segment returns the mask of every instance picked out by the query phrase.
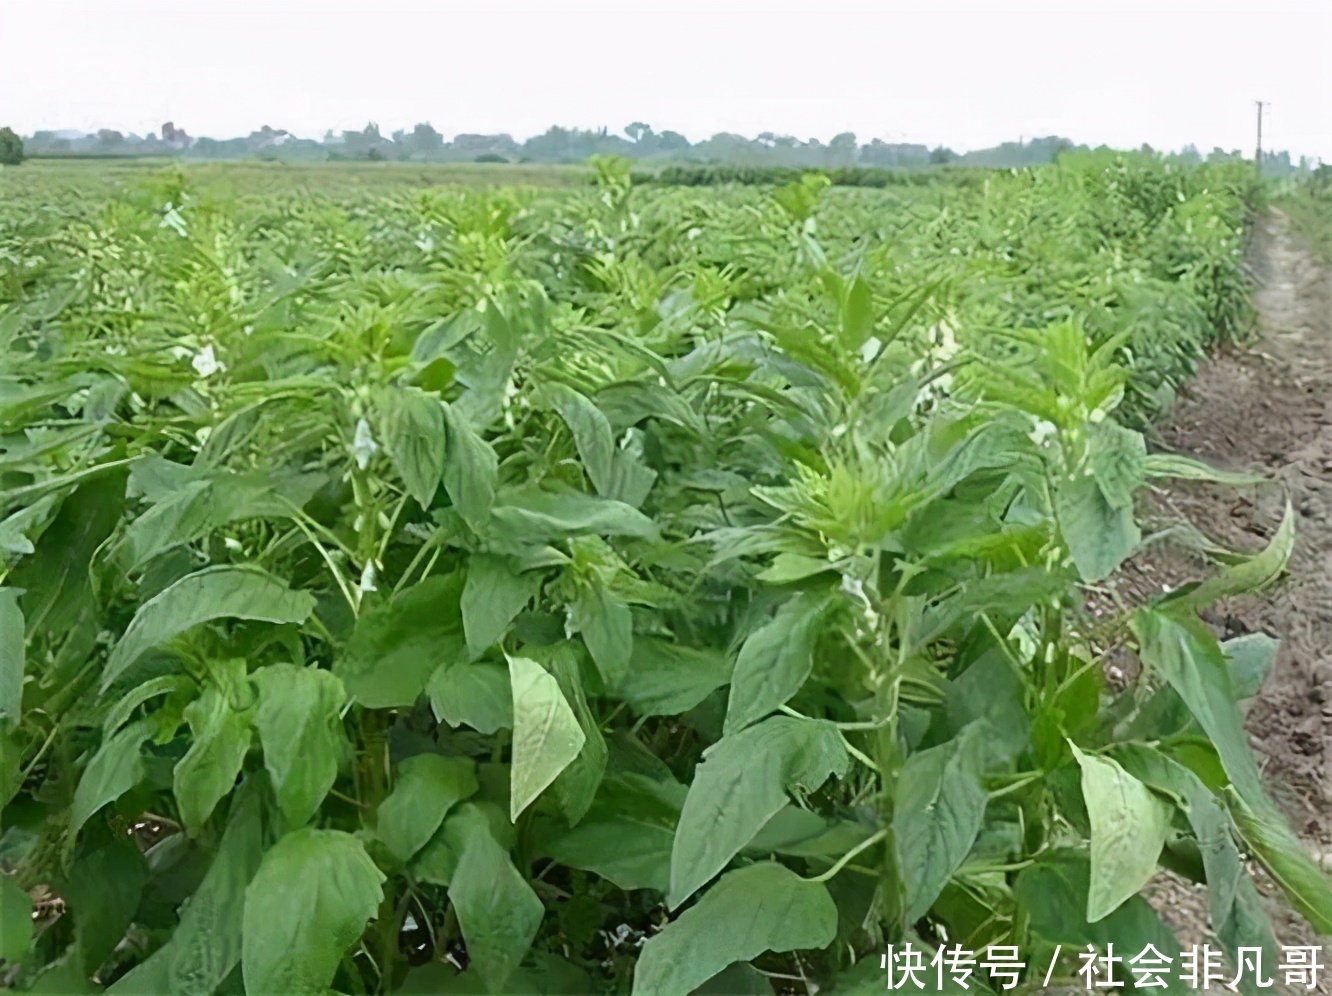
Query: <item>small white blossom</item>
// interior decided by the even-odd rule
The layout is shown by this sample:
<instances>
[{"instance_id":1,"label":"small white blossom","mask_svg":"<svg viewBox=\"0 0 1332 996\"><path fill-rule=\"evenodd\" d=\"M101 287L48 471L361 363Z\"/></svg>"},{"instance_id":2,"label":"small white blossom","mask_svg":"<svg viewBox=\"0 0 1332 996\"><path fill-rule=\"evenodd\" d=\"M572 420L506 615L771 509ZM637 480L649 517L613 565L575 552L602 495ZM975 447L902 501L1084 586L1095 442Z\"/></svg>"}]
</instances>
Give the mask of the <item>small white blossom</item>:
<instances>
[{"instance_id":1,"label":"small white blossom","mask_svg":"<svg viewBox=\"0 0 1332 996\"><path fill-rule=\"evenodd\" d=\"M191 364L201 378L205 379L220 371L225 370L225 365L217 359L213 345L208 344L192 358Z\"/></svg>"},{"instance_id":2,"label":"small white blossom","mask_svg":"<svg viewBox=\"0 0 1332 996\"><path fill-rule=\"evenodd\" d=\"M356 426L353 442L349 448L360 470L365 470L370 460L379 450L379 446L372 436L369 424L365 419L361 417Z\"/></svg>"},{"instance_id":3,"label":"small white blossom","mask_svg":"<svg viewBox=\"0 0 1332 996\"><path fill-rule=\"evenodd\" d=\"M1035 421L1035 427L1032 432L1028 433L1028 437L1035 445L1040 446L1046 445L1049 440L1058 432L1054 424L1046 420L1037 418Z\"/></svg>"},{"instance_id":4,"label":"small white blossom","mask_svg":"<svg viewBox=\"0 0 1332 996\"><path fill-rule=\"evenodd\" d=\"M367 562L364 566L362 572L359 586L359 590L362 595L377 590L375 583L376 577L375 567L372 562Z\"/></svg>"}]
</instances>

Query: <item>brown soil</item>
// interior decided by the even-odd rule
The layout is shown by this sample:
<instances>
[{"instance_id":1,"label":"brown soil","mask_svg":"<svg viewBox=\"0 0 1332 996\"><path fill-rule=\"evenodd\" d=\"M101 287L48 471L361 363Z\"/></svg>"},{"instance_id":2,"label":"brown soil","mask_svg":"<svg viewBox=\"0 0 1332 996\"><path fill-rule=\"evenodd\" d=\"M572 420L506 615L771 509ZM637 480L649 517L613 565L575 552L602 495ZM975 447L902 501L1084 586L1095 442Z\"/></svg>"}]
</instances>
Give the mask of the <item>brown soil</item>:
<instances>
[{"instance_id":1,"label":"brown soil","mask_svg":"<svg viewBox=\"0 0 1332 996\"><path fill-rule=\"evenodd\" d=\"M1285 584L1264 596L1235 599L1217 608L1209 620L1222 636L1262 630L1282 640L1277 661L1246 716L1250 738L1269 788L1317 861L1332 850L1332 541L1332 273L1318 265L1291 234L1286 216L1274 210L1258 222L1251 263L1258 283L1256 298L1263 335L1248 348L1223 350L1206 364L1160 430L1160 448L1196 457L1225 470L1263 472L1275 483L1244 489L1183 483L1153 496L1154 512L1166 523L1184 518L1230 549L1256 550L1274 533L1288 497L1298 515L1296 545ZM1132 602L1204 575L1207 569L1197 557L1175 547L1159 546L1130 563L1114 584L1121 599ZM1152 893L1157 906L1186 945L1207 941L1205 893L1179 880L1163 877ZM1287 910L1272 883L1259 883L1269 903L1279 944L1319 943L1303 919ZM1326 971L1319 990L1332 993L1332 973Z\"/></svg>"}]
</instances>

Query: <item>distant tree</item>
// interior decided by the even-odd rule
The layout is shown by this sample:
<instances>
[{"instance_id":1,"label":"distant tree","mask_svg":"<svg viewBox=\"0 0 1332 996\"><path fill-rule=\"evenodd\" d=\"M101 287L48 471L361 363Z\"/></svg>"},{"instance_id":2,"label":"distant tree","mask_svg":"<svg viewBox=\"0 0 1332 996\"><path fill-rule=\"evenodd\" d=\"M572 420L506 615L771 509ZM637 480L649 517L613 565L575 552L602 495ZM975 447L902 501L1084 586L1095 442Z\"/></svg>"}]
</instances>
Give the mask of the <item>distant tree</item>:
<instances>
[{"instance_id":1,"label":"distant tree","mask_svg":"<svg viewBox=\"0 0 1332 996\"><path fill-rule=\"evenodd\" d=\"M630 124L623 129L625 134L634 144L639 144L653 136L653 129L647 124L641 121L637 121Z\"/></svg>"},{"instance_id":2,"label":"distant tree","mask_svg":"<svg viewBox=\"0 0 1332 996\"><path fill-rule=\"evenodd\" d=\"M947 164L955 160L957 156L950 148L939 146L929 152L929 163L936 165L940 165Z\"/></svg>"},{"instance_id":3,"label":"distant tree","mask_svg":"<svg viewBox=\"0 0 1332 996\"><path fill-rule=\"evenodd\" d=\"M431 123L417 123L410 135L406 138L405 143L412 152L428 157L438 154L444 146L443 136L432 127Z\"/></svg>"},{"instance_id":4,"label":"distant tree","mask_svg":"<svg viewBox=\"0 0 1332 996\"><path fill-rule=\"evenodd\" d=\"M19 135L8 127L2 127L0 131L0 165L17 165L22 162L24 155L23 142Z\"/></svg>"},{"instance_id":5,"label":"distant tree","mask_svg":"<svg viewBox=\"0 0 1332 996\"><path fill-rule=\"evenodd\" d=\"M109 129L99 129L97 133L97 142L101 151L109 151L124 143L124 135L118 131Z\"/></svg>"},{"instance_id":6,"label":"distant tree","mask_svg":"<svg viewBox=\"0 0 1332 996\"><path fill-rule=\"evenodd\" d=\"M833 137L827 148L828 166L836 168L844 168L856 166L859 155L859 148L856 135L851 132L843 132Z\"/></svg>"}]
</instances>

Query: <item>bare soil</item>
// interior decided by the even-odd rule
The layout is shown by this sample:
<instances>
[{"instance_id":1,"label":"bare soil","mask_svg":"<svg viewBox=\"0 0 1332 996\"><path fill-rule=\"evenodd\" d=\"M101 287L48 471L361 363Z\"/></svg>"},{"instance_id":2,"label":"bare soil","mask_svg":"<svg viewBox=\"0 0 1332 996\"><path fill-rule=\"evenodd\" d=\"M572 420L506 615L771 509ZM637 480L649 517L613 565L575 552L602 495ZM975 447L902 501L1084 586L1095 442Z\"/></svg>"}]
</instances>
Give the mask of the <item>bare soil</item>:
<instances>
[{"instance_id":1,"label":"bare soil","mask_svg":"<svg viewBox=\"0 0 1332 996\"><path fill-rule=\"evenodd\" d=\"M1332 784L1332 488L1332 277L1295 238L1285 216L1274 209L1258 221L1251 256L1262 335L1246 348L1229 348L1210 358L1159 430L1159 448L1192 456L1226 470L1263 472L1273 483L1242 489L1182 482L1154 495L1152 513L1163 525L1184 518L1231 549L1257 550L1273 535L1289 499L1297 513L1297 542L1285 584L1266 595L1229 600L1208 619L1222 637L1261 630L1281 639L1279 656L1247 715L1248 732L1269 789L1317 861L1332 870ZM1190 552L1163 544L1134 559L1115 580L1116 595L1130 604L1205 575L1209 568ZM1182 881L1166 876L1154 883L1152 900L1186 945L1208 941L1205 893ZM1270 881L1259 885L1268 900L1279 945L1320 943L1303 919L1288 910ZM1332 970L1328 970L1319 991L1332 993Z\"/></svg>"}]
</instances>

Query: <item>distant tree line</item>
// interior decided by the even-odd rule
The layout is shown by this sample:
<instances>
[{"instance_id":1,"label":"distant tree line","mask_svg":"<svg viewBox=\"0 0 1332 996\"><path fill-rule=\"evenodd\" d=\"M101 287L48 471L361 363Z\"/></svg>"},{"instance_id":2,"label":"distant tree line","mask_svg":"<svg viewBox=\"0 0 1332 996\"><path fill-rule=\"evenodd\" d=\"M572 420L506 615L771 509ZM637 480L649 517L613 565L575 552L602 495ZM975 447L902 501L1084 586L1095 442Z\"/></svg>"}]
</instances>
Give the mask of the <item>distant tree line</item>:
<instances>
[{"instance_id":1,"label":"distant tree line","mask_svg":"<svg viewBox=\"0 0 1332 996\"><path fill-rule=\"evenodd\" d=\"M196 138L169 121L157 133L140 136L103 128L95 133L39 131L21 144L28 157L81 156L176 156L205 159L347 160L360 161L580 163L595 155L616 155L647 163L720 164L733 167L840 170L869 169L916 169L940 165L1003 168L1033 166L1052 161L1060 152L1076 148L1071 140L1052 135L958 154L947 147L882 141L860 142L854 133L842 132L827 142L765 132L752 138L724 132L693 144L678 131L658 131L638 120L616 134L604 129L552 128L521 143L508 134L456 134L449 141L428 122L384 136L374 122L359 131L327 132L321 140L306 139L267 125L243 137L227 139ZM1278 176L1312 169L1316 163L1302 158L1295 164L1287 152L1264 154L1264 174ZM1205 157L1190 145L1172 157L1184 162L1240 157L1240 152L1215 149Z\"/></svg>"}]
</instances>

